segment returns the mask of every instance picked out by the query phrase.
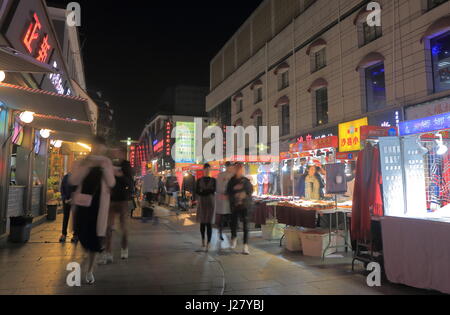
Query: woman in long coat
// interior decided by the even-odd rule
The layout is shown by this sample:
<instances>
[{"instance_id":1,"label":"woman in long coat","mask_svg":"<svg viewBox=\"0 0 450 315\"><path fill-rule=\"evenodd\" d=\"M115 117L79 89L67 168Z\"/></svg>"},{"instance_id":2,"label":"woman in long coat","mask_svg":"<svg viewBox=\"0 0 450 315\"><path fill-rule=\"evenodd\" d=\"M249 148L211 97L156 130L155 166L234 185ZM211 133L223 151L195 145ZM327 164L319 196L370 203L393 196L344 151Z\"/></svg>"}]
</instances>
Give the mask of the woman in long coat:
<instances>
[{"instance_id":1,"label":"woman in long coat","mask_svg":"<svg viewBox=\"0 0 450 315\"><path fill-rule=\"evenodd\" d=\"M210 168L211 168L209 164L205 164L204 169L204 176L197 183L196 193L198 198L197 215L197 220L200 225L201 234L202 238L202 246L201 250L206 252L209 250L212 237L212 225L214 221L215 211L215 203L216 181L214 178L210 177ZM207 241L205 240L207 235Z\"/></svg>"}]
</instances>

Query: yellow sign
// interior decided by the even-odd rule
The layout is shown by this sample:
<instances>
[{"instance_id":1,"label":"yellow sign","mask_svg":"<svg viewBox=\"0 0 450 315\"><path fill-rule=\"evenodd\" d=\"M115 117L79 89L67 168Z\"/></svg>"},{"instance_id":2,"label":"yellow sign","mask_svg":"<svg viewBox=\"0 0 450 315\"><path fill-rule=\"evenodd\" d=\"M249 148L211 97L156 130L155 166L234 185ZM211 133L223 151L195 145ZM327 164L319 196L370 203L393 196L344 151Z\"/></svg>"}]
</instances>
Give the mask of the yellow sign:
<instances>
[{"instance_id":1,"label":"yellow sign","mask_svg":"<svg viewBox=\"0 0 450 315\"><path fill-rule=\"evenodd\" d=\"M361 127L368 125L368 117L358 120L345 123L339 125L339 152L346 152L361 151Z\"/></svg>"}]
</instances>

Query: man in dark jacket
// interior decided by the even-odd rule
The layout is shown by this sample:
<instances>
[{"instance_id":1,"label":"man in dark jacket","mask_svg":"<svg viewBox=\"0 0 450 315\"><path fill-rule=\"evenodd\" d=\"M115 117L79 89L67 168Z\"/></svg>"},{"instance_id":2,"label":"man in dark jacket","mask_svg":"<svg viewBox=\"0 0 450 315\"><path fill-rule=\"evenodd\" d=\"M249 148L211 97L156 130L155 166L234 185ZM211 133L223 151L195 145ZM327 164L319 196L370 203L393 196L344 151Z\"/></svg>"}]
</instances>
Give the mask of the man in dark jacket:
<instances>
[{"instance_id":1,"label":"man in dark jacket","mask_svg":"<svg viewBox=\"0 0 450 315\"><path fill-rule=\"evenodd\" d=\"M244 176L244 170L243 165L238 163L235 167L236 175L228 182L227 192L230 201L231 215L232 245L233 250L237 245L237 231L239 219L242 220L244 232L244 244L243 255L249 255L248 238L249 233L248 226L248 219L249 211L251 210L253 201L252 199L253 187L249 179Z\"/></svg>"},{"instance_id":2,"label":"man in dark jacket","mask_svg":"<svg viewBox=\"0 0 450 315\"><path fill-rule=\"evenodd\" d=\"M61 184L61 188L60 188L63 205L63 219L62 234L60 238L60 242L62 243L66 242L68 225L70 219L71 211L72 203L71 205L72 198L72 194L75 192L76 188L75 186L71 186L68 181L70 174L69 173L63 177ZM78 239L76 231L74 231L73 236L71 242L74 243L78 242Z\"/></svg>"}]
</instances>

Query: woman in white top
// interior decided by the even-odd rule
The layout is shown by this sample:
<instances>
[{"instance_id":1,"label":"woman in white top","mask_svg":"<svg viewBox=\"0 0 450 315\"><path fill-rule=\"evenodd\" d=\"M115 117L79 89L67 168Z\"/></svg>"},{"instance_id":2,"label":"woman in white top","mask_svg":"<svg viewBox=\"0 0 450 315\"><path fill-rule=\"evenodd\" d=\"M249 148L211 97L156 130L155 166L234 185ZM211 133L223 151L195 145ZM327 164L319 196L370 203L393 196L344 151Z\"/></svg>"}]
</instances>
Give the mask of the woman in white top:
<instances>
[{"instance_id":1,"label":"woman in white top","mask_svg":"<svg viewBox=\"0 0 450 315\"><path fill-rule=\"evenodd\" d=\"M223 229L225 222L229 221L231 213L229 200L228 196L226 192L228 184L230 180L234 175L234 168L231 162L226 162L225 167L226 167L226 171L219 174L216 181L216 187L215 204L216 214L220 215L219 228L220 237L223 242Z\"/></svg>"}]
</instances>

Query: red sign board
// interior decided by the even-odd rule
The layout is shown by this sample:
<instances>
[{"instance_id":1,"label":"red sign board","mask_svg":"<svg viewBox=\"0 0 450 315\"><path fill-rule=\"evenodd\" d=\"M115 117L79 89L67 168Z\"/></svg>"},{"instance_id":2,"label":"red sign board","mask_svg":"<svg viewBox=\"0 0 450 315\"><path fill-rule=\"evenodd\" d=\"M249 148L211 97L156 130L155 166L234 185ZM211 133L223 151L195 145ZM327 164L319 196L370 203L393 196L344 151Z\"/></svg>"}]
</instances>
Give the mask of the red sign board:
<instances>
[{"instance_id":1,"label":"red sign board","mask_svg":"<svg viewBox=\"0 0 450 315\"><path fill-rule=\"evenodd\" d=\"M49 57L52 49L52 47L49 43L49 35L42 32L42 25L36 12L33 15L33 21L29 25L26 33L22 40L23 43L28 52L34 56L39 62L47 63ZM32 48L37 44L37 49Z\"/></svg>"},{"instance_id":2,"label":"red sign board","mask_svg":"<svg viewBox=\"0 0 450 315\"><path fill-rule=\"evenodd\" d=\"M337 136L332 136L330 137L315 139L309 141L303 142L302 147L302 151L310 151L328 148L337 148L339 144L339 141Z\"/></svg>"},{"instance_id":3,"label":"red sign board","mask_svg":"<svg viewBox=\"0 0 450 315\"><path fill-rule=\"evenodd\" d=\"M373 138L385 137L390 136L390 132L394 129L396 130L396 134L397 136L398 132L396 127L389 127L369 126L362 126L361 129L361 141L363 142L368 139Z\"/></svg>"}]
</instances>

